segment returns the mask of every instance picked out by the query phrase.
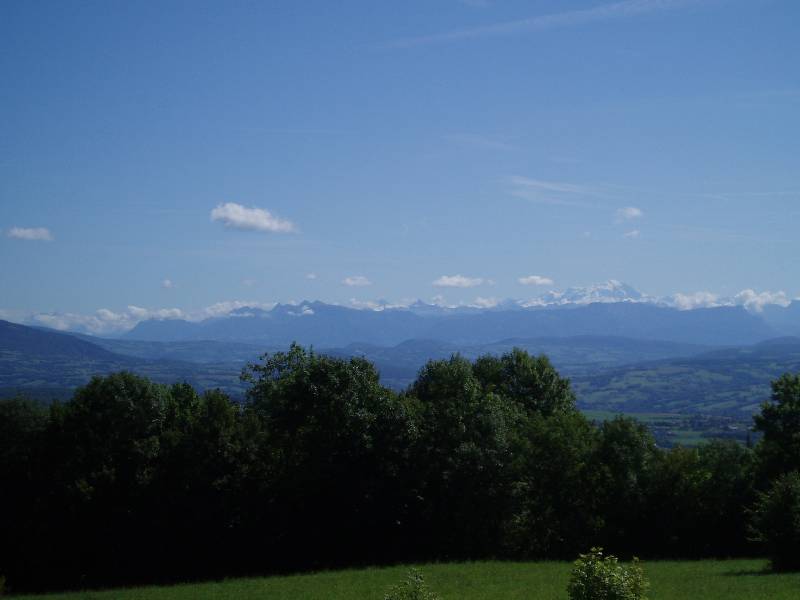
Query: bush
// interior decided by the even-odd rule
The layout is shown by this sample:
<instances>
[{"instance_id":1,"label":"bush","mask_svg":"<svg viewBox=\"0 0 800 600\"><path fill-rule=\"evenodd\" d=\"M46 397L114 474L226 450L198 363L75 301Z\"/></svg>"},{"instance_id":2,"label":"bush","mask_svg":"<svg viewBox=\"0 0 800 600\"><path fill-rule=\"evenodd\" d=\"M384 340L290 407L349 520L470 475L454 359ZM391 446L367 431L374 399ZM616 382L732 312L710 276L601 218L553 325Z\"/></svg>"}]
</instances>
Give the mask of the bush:
<instances>
[{"instance_id":1,"label":"bush","mask_svg":"<svg viewBox=\"0 0 800 600\"><path fill-rule=\"evenodd\" d=\"M795 471L780 477L773 482L769 490L760 494L755 506L751 513L751 530L753 534L753 540L762 543L770 559L772 568L777 571L800 570L800 473Z\"/></svg>"},{"instance_id":2,"label":"bush","mask_svg":"<svg viewBox=\"0 0 800 600\"><path fill-rule=\"evenodd\" d=\"M404 582L400 585L394 586L384 595L384 600L441 600L438 595L428 590L421 572L412 568L409 571Z\"/></svg>"},{"instance_id":3,"label":"bush","mask_svg":"<svg viewBox=\"0 0 800 600\"><path fill-rule=\"evenodd\" d=\"M588 554L582 554L575 563L567 589L570 600L646 600L645 594L648 585L641 567L635 557L631 566L620 565L616 556L604 556L601 548L592 548Z\"/></svg>"}]
</instances>

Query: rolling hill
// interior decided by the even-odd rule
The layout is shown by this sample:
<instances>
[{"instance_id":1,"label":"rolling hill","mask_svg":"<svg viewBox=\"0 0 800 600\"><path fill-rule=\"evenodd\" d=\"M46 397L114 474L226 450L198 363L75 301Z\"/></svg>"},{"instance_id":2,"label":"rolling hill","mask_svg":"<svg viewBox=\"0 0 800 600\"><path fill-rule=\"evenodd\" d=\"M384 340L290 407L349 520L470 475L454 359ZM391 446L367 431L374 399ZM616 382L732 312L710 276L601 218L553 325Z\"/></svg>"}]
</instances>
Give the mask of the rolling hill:
<instances>
[{"instance_id":1,"label":"rolling hill","mask_svg":"<svg viewBox=\"0 0 800 600\"><path fill-rule=\"evenodd\" d=\"M581 407L586 408L625 412L709 413L745 416L757 411L761 402L770 397L770 382L786 372L800 372L800 338L779 338L748 347L717 350L686 358L668 359L625 366L576 377L573 382Z\"/></svg>"}]
</instances>

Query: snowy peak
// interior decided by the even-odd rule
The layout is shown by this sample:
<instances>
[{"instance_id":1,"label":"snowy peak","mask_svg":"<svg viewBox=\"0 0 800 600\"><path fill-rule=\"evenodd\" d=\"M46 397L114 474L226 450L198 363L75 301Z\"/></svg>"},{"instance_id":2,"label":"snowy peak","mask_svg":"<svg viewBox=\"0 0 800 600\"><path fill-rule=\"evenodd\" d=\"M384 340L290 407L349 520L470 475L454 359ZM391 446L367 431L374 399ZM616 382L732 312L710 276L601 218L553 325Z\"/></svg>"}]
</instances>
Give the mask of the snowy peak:
<instances>
[{"instance_id":1,"label":"snowy peak","mask_svg":"<svg viewBox=\"0 0 800 600\"><path fill-rule=\"evenodd\" d=\"M571 287L564 291L551 290L540 296L527 301L523 305L528 307L537 306L566 305L583 305L595 303L624 302L645 302L653 300L628 284L613 279L586 287Z\"/></svg>"}]
</instances>

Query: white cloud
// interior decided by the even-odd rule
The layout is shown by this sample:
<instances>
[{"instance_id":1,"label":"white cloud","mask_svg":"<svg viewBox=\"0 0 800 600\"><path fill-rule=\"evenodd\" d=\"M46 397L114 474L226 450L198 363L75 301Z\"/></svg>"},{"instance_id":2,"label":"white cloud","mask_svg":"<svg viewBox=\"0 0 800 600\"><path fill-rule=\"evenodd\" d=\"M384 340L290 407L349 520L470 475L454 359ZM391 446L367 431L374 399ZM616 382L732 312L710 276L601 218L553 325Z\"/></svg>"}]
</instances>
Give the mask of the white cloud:
<instances>
[{"instance_id":1,"label":"white cloud","mask_svg":"<svg viewBox=\"0 0 800 600\"><path fill-rule=\"evenodd\" d=\"M617 222L620 222L638 219L643 217L644 215L643 211L639 208L630 206L631 207L624 207L617 210L616 213Z\"/></svg>"},{"instance_id":2,"label":"white cloud","mask_svg":"<svg viewBox=\"0 0 800 600\"><path fill-rule=\"evenodd\" d=\"M175 287L175 285L173 281L169 279L164 279L161 284L161 287L165 289L171 289Z\"/></svg>"},{"instance_id":3,"label":"white cloud","mask_svg":"<svg viewBox=\"0 0 800 600\"><path fill-rule=\"evenodd\" d=\"M492 308L497 306L501 301L500 299L493 297L486 298L478 297L473 301L472 306L484 309Z\"/></svg>"},{"instance_id":4,"label":"white cloud","mask_svg":"<svg viewBox=\"0 0 800 600\"><path fill-rule=\"evenodd\" d=\"M263 310L270 310L277 304L273 302L246 301L236 300L218 302L206 307L194 313L188 314L188 319L194 321L202 320L206 318L221 317L225 316L234 311L244 308L255 308Z\"/></svg>"},{"instance_id":5,"label":"white cloud","mask_svg":"<svg viewBox=\"0 0 800 600\"><path fill-rule=\"evenodd\" d=\"M358 274L357 276L350 276L341 281L344 285L352 287L362 287L372 285L372 282L367 278Z\"/></svg>"},{"instance_id":6,"label":"white cloud","mask_svg":"<svg viewBox=\"0 0 800 600\"><path fill-rule=\"evenodd\" d=\"M542 276L536 275L531 275L518 278L518 282L523 285L553 285L554 281L550 278Z\"/></svg>"},{"instance_id":7,"label":"white cloud","mask_svg":"<svg viewBox=\"0 0 800 600\"><path fill-rule=\"evenodd\" d=\"M439 287L451 287L466 288L475 287L484 284L484 279L480 278L474 278L458 275L459 274L450 276L444 275L432 282L432 285Z\"/></svg>"},{"instance_id":8,"label":"white cloud","mask_svg":"<svg viewBox=\"0 0 800 600\"><path fill-rule=\"evenodd\" d=\"M514 176L507 179L513 187L511 194L516 197L541 204L582 207L592 206L580 197L597 195L597 191L587 186L564 182L547 181L518 176Z\"/></svg>"},{"instance_id":9,"label":"white cloud","mask_svg":"<svg viewBox=\"0 0 800 600\"><path fill-rule=\"evenodd\" d=\"M211 211L211 220L221 222L227 227L244 230L284 233L296 231L294 224L290 221L281 219L271 214L268 210L254 207L248 208L236 203L229 202L220 204Z\"/></svg>"},{"instance_id":10,"label":"white cloud","mask_svg":"<svg viewBox=\"0 0 800 600\"><path fill-rule=\"evenodd\" d=\"M297 317L311 316L315 314L313 309L309 306L305 305L298 305L299 311L290 311L286 313L290 316Z\"/></svg>"},{"instance_id":11,"label":"white cloud","mask_svg":"<svg viewBox=\"0 0 800 600\"><path fill-rule=\"evenodd\" d=\"M571 183L547 181L519 176L514 176L510 178L510 182L517 186L551 192L567 193L584 194L588 194L592 192L591 188L581 185Z\"/></svg>"},{"instance_id":12,"label":"white cloud","mask_svg":"<svg viewBox=\"0 0 800 600\"><path fill-rule=\"evenodd\" d=\"M317 274L312 272L311 273L307 273L305 276L306 279L311 280L316 280L317 278Z\"/></svg>"},{"instance_id":13,"label":"white cloud","mask_svg":"<svg viewBox=\"0 0 800 600\"><path fill-rule=\"evenodd\" d=\"M765 305L777 305L785 307L792 302L784 291L773 292L769 291L757 292L751 289L744 289L732 297L723 297L710 292L698 292L691 294L683 294L679 293L662 299L663 303L681 310L690 310L698 308L711 308L725 306L741 306L752 312L761 313Z\"/></svg>"},{"instance_id":14,"label":"white cloud","mask_svg":"<svg viewBox=\"0 0 800 600\"><path fill-rule=\"evenodd\" d=\"M622 0L589 8L567 11L472 28L404 39L393 42L389 46L398 48L460 41L464 40L527 33L565 27L577 26L594 22L608 21L634 17L646 13L676 9L684 5L694 3L699 0Z\"/></svg>"},{"instance_id":15,"label":"white cloud","mask_svg":"<svg viewBox=\"0 0 800 600\"><path fill-rule=\"evenodd\" d=\"M364 300L359 300L352 297L349 301L349 306L353 308L359 309L372 310L379 310L383 306L379 303L374 301Z\"/></svg>"},{"instance_id":16,"label":"white cloud","mask_svg":"<svg viewBox=\"0 0 800 600\"><path fill-rule=\"evenodd\" d=\"M175 308L150 309L138 307L130 304L127 308L130 315L136 319L141 320L154 319L158 320L181 319L187 316L181 309ZM99 309L98 313L104 312L110 316L116 314L106 309Z\"/></svg>"},{"instance_id":17,"label":"white cloud","mask_svg":"<svg viewBox=\"0 0 800 600\"><path fill-rule=\"evenodd\" d=\"M133 305L127 306L125 310L117 312L104 308L99 309L92 314L64 313L39 313L20 318L21 322L50 327L62 331L74 331L98 335L116 334L131 330L138 322L152 319L159 320L182 319L195 322L209 318L225 316L236 310L244 308L255 308L263 310L269 310L274 307L275 303L233 300L220 302L192 312L186 312L178 308L166 308L150 309Z\"/></svg>"},{"instance_id":18,"label":"white cloud","mask_svg":"<svg viewBox=\"0 0 800 600\"><path fill-rule=\"evenodd\" d=\"M743 306L748 310L756 312L762 312L765 305L774 304L782 306L788 306L791 302L786 293L782 291L776 292L767 291L759 293L751 289L745 289L734 296L734 302L738 305Z\"/></svg>"},{"instance_id":19,"label":"white cloud","mask_svg":"<svg viewBox=\"0 0 800 600\"><path fill-rule=\"evenodd\" d=\"M632 230L623 234L623 237L630 239L637 239L641 237L641 232L638 230Z\"/></svg>"},{"instance_id":20,"label":"white cloud","mask_svg":"<svg viewBox=\"0 0 800 600\"><path fill-rule=\"evenodd\" d=\"M8 238L30 241L53 241L54 238L49 229L42 227L33 228L13 227L7 232Z\"/></svg>"},{"instance_id":21,"label":"white cloud","mask_svg":"<svg viewBox=\"0 0 800 600\"><path fill-rule=\"evenodd\" d=\"M99 335L114 333L130 330L140 321L148 319L176 319L185 318L185 313L177 308L151 310L131 305L124 312L117 312L104 308L99 309L93 314L86 315L73 313L39 313L31 316L25 321L63 331L76 331Z\"/></svg>"},{"instance_id":22,"label":"white cloud","mask_svg":"<svg viewBox=\"0 0 800 600\"><path fill-rule=\"evenodd\" d=\"M687 294L678 293L664 299L664 303L680 310L692 310L698 308L708 308L720 306L720 300L718 295L710 292L695 292L697 293Z\"/></svg>"}]
</instances>

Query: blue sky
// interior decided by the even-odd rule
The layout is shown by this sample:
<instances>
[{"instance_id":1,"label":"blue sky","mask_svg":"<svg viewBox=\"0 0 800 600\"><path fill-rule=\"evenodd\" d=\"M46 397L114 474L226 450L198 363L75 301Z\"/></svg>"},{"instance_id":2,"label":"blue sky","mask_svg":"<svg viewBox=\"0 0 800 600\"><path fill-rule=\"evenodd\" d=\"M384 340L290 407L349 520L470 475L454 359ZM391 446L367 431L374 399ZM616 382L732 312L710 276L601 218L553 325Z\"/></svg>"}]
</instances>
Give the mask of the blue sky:
<instances>
[{"instance_id":1,"label":"blue sky","mask_svg":"<svg viewBox=\"0 0 800 600\"><path fill-rule=\"evenodd\" d=\"M129 306L196 311L221 301L427 299L440 294L451 303L479 298L531 297L545 290L616 278L654 295L702 291L729 296L745 288L800 294L800 175L800 35L800 4L793 0L425 0L398 2L4 2L0 7L0 279L2 316L42 312L92 314L99 309L122 312ZM521 285L519 279L534 274L553 284Z\"/></svg>"}]
</instances>

